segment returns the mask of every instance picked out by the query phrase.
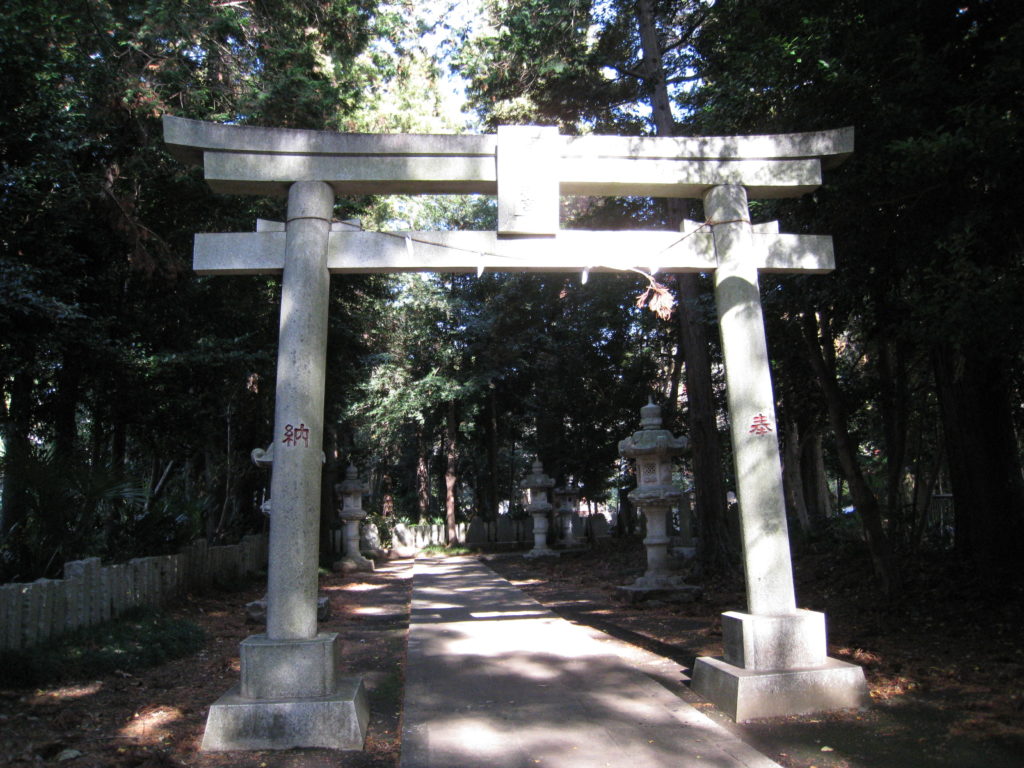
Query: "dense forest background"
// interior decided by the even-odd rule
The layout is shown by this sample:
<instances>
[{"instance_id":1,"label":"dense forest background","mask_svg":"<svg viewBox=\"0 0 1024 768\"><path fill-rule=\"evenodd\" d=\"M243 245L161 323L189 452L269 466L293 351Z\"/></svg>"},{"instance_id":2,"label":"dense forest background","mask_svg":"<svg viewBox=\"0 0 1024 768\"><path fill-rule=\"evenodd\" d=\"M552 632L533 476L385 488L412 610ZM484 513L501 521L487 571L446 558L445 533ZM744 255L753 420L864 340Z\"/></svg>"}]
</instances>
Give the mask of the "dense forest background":
<instances>
[{"instance_id":1,"label":"dense forest background","mask_svg":"<svg viewBox=\"0 0 1024 768\"><path fill-rule=\"evenodd\" d=\"M898 589L901 566L926 553L942 552L999 579L1018 565L1024 542L1024 482L1021 471L1024 219L1018 181L1024 177L1024 6L1014 0L915 0L892 5L864 0L601 0L484 0L480 6L346 0L4 0L0 6L0 221L0 445L2 464L0 580L58 575L63 561L88 554L116 558L169 551L197 535L228 541L267 525L259 509L269 480L249 460L250 450L268 443L273 408L278 282L262 277L198 278L190 271L192 233L252 230L256 216L282 219L282 201L217 196L163 149L160 115L260 125L370 132L459 132L524 122L557 125L564 134L685 135L792 132L854 126L857 152L813 196L752 206L757 220L779 219L782 231L833 235L839 268L830 275L762 279L793 539L864 541L881 591ZM636 429L639 407L651 396L663 404L669 428L690 435L693 451L679 469L693 486L706 573L734 567L735 554L726 501L732 483L720 354L709 285L702 276L660 276L678 303L669 320L636 305L646 283L624 276L482 275L332 277L326 480L351 460L372 483L370 505L379 521L487 518L516 497L514 486L535 454L560 481L575 481L591 503L615 498L631 482L616 458L616 442ZM493 228L493 201L475 198L372 199L340 199L336 216L373 228ZM682 217L703 220L699 207L647 199L565 200L563 228L674 228ZM462 82L471 112L452 109Z\"/></svg>"}]
</instances>

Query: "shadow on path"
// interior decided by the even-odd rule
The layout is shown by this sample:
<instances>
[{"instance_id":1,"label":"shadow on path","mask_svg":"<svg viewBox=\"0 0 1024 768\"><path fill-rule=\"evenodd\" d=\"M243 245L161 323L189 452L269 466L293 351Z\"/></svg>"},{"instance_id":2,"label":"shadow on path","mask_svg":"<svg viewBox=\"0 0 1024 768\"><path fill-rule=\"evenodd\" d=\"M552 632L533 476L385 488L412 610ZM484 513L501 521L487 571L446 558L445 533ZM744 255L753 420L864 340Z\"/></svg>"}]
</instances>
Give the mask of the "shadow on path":
<instances>
[{"instance_id":1,"label":"shadow on path","mask_svg":"<svg viewBox=\"0 0 1024 768\"><path fill-rule=\"evenodd\" d=\"M601 768L663 768L698 765L714 768L773 768L777 765L611 652L588 631L557 616L469 557L416 561L407 668L401 767L406 768L456 768L486 766L501 768Z\"/></svg>"}]
</instances>

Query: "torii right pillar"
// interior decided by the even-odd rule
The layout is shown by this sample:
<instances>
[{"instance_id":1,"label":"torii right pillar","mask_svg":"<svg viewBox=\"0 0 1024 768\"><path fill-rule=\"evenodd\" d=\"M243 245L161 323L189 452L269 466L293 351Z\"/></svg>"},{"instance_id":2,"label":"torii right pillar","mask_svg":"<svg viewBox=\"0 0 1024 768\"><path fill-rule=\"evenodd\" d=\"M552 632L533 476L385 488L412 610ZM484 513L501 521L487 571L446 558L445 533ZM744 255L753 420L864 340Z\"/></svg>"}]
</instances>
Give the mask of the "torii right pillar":
<instances>
[{"instance_id":1,"label":"torii right pillar","mask_svg":"<svg viewBox=\"0 0 1024 768\"><path fill-rule=\"evenodd\" d=\"M698 657L693 670L692 689L738 721L867 706L870 699L862 668L827 656L824 614L796 608L773 397L758 280L757 260L745 187L733 185L711 187L704 196L705 218L711 226L716 254L715 293L726 372L726 385L739 503L748 613L732 611L722 614L724 658Z\"/></svg>"}]
</instances>

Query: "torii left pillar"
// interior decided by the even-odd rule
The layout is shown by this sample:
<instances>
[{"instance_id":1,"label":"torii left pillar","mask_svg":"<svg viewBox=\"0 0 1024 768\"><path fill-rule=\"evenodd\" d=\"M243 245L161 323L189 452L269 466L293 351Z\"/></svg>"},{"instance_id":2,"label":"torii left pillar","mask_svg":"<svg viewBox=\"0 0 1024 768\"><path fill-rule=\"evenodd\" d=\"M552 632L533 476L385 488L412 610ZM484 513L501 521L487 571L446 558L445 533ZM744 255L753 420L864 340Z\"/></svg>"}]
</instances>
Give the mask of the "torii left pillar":
<instances>
[{"instance_id":1,"label":"torii left pillar","mask_svg":"<svg viewBox=\"0 0 1024 768\"><path fill-rule=\"evenodd\" d=\"M307 747L362 749L369 717L366 694L361 679L337 676L339 645L337 633L317 633L317 572L329 279L327 256L334 197L332 186L320 181L299 181L290 185L281 304L275 414L266 634L252 635L241 643L241 683L212 705L202 745L203 750L253 750Z\"/></svg>"}]
</instances>

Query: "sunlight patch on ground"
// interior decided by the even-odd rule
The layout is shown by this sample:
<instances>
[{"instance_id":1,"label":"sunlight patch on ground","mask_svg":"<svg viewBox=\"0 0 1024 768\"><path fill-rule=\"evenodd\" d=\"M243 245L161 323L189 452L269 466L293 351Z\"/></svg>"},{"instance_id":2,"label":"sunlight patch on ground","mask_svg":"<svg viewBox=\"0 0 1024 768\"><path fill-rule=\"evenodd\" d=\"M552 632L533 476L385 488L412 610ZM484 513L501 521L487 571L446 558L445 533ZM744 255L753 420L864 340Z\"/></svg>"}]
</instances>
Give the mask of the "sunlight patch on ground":
<instances>
[{"instance_id":1,"label":"sunlight patch on ground","mask_svg":"<svg viewBox=\"0 0 1024 768\"><path fill-rule=\"evenodd\" d=\"M496 729L485 717L465 717L453 721L451 727L459 740L470 750L476 753L499 753L504 749L508 749L505 745L506 734L501 730Z\"/></svg>"},{"instance_id":2,"label":"sunlight patch on ground","mask_svg":"<svg viewBox=\"0 0 1024 768\"><path fill-rule=\"evenodd\" d=\"M182 711L176 707L157 705L135 712L131 720L120 729L120 735L138 742L149 743L159 743L170 737L169 725L182 717Z\"/></svg>"},{"instance_id":3,"label":"sunlight patch on ground","mask_svg":"<svg viewBox=\"0 0 1024 768\"><path fill-rule=\"evenodd\" d=\"M68 686L40 692L29 698L29 703L34 706L55 701L70 701L97 694L103 689L103 682L96 681L91 683Z\"/></svg>"},{"instance_id":4,"label":"sunlight patch on ground","mask_svg":"<svg viewBox=\"0 0 1024 768\"><path fill-rule=\"evenodd\" d=\"M581 606L588 606L594 604L593 600L586 598L579 599L561 599L551 602L558 607L569 607L578 605ZM596 610L591 612L597 612Z\"/></svg>"},{"instance_id":5,"label":"sunlight patch on ground","mask_svg":"<svg viewBox=\"0 0 1024 768\"><path fill-rule=\"evenodd\" d=\"M454 609L463 608L459 604L434 600L427 601L425 600L418 600L414 602L414 608L417 610L424 610L431 609L435 610L450 609Z\"/></svg>"},{"instance_id":6,"label":"sunlight patch on ground","mask_svg":"<svg viewBox=\"0 0 1024 768\"><path fill-rule=\"evenodd\" d=\"M346 584L339 588L342 591L353 591L357 592L378 591L384 588L384 585L367 583L363 582L357 582L359 583Z\"/></svg>"},{"instance_id":7,"label":"sunlight patch on ground","mask_svg":"<svg viewBox=\"0 0 1024 768\"><path fill-rule=\"evenodd\" d=\"M920 688L919 683L911 677L902 674L886 673L882 669L884 660L881 654L859 648L840 647L835 649L835 656L843 660L862 666L868 672L870 695L873 700L879 700L883 701L906 695Z\"/></svg>"},{"instance_id":8,"label":"sunlight patch on ground","mask_svg":"<svg viewBox=\"0 0 1024 768\"><path fill-rule=\"evenodd\" d=\"M394 613L394 610L375 606L365 606L354 609L353 613L361 615L389 615Z\"/></svg>"}]
</instances>

